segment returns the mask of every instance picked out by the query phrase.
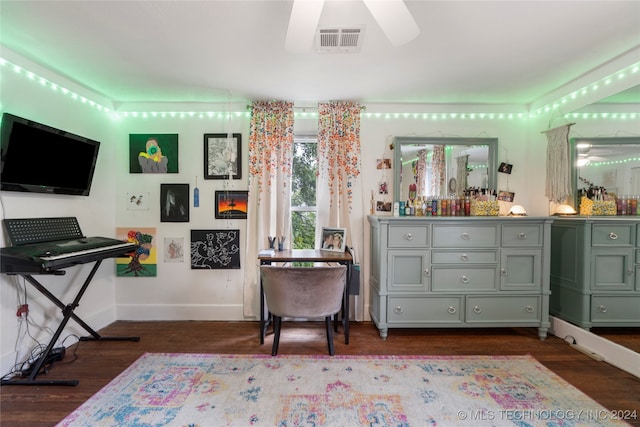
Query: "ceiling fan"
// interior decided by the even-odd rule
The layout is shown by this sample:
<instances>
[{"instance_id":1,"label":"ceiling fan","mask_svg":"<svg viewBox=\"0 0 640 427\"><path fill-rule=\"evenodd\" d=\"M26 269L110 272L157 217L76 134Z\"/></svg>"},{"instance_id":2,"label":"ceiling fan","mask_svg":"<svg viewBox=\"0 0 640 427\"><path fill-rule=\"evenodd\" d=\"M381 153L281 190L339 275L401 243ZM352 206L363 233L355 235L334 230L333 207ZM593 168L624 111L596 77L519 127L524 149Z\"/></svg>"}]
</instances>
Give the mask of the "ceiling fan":
<instances>
[{"instance_id":1,"label":"ceiling fan","mask_svg":"<svg viewBox=\"0 0 640 427\"><path fill-rule=\"evenodd\" d=\"M420 30L405 4L403 0L362 0L387 37L394 46L400 46L414 39L419 34ZM312 46L325 0L294 0L289 22L285 43L285 49L290 52L299 53L308 51Z\"/></svg>"}]
</instances>

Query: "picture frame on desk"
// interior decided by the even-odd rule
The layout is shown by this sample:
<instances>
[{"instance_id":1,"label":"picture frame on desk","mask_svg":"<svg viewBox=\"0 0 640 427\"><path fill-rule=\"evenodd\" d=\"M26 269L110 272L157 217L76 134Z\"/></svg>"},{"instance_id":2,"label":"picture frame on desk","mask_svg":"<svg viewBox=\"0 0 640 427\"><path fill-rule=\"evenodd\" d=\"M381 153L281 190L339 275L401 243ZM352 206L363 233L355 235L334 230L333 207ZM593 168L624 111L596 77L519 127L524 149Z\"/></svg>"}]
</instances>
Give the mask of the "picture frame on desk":
<instances>
[{"instance_id":1,"label":"picture frame on desk","mask_svg":"<svg viewBox=\"0 0 640 427\"><path fill-rule=\"evenodd\" d=\"M344 252L346 245L346 228L337 228L323 227L321 237L322 238L320 248L322 250L337 252Z\"/></svg>"}]
</instances>

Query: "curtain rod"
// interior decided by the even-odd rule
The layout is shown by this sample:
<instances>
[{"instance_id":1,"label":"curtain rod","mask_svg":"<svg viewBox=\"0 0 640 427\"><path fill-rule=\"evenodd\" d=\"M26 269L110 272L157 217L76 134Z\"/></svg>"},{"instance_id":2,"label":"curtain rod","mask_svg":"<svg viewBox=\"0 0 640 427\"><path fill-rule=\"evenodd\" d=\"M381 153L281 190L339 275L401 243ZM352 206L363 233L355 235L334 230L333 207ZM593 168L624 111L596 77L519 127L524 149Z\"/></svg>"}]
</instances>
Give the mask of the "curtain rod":
<instances>
[{"instance_id":1,"label":"curtain rod","mask_svg":"<svg viewBox=\"0 0 640 427\"><path fill-rule=\"evenodd\" d=\"M300 109L304 110L308 109L312 110L316 110L319 108L316 106L305 106L307 107L299 106L294 106L293 109ZM252 105L246 105L246 109L249 110L252 108ZM366 111L366 106L360 106L360 109L364 111L365 109Z\"/></svg>"}]
</instances>

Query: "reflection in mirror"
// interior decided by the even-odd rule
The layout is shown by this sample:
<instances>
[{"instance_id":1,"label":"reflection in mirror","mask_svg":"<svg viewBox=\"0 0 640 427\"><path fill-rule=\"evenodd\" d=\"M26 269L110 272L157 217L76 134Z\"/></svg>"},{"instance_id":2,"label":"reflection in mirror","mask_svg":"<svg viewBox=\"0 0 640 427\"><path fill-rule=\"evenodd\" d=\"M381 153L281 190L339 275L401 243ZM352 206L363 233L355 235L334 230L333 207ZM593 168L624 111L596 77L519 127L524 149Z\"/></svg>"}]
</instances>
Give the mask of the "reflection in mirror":
<instances>
[{"instance_id":1,"label":"reflection in mirror","mask_svg":"<svg viewBox=\"0 0 640 427\"><path fill-rule=\"evenodd\" d=\"M462 196L467 188L496 189L497 181L496 165L497 161L497 148L498 140L494 138L444 138L422 137L394 137L394 198L399 201L411 200L416 197L431 196Z\"/></svg>"},{"instance_id":2,"label":"reflection in mirror","mask_svg":"<svg viewBox=\"0 0 640 427\"><path fill-rule=\"evenodd\" d=\"M574 206L579 209L580 200L583 195L594 200L602 199L616 201L617 215L624 215L637 214L640 195L640 137L620 137L598 138L581 137L571 139L572 164L574 165L572 172L572 181L574 198Z\"/></svg>"}]
</instances>

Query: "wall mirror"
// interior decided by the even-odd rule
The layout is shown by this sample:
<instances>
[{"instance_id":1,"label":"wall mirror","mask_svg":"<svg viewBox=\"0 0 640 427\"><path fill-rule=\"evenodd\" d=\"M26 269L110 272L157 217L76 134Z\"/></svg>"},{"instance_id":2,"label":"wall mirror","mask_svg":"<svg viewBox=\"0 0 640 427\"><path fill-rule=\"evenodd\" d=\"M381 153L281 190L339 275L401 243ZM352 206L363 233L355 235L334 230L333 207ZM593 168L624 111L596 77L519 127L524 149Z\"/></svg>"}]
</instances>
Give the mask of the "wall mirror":
<instances>
[{"instance_id":1,"label":"wall mirror","mask_svg":"<svg viewBox=\"0 0 640 427\"><path fill-rule=\"evenodd\" d=\"M462 195L465 189L471 187L496 189L497 181L497 160L498 138L451 138L404 136L394 138L394 200L410 200L412 197ZM411 184L415 184L415 191L410 191Z\"/></svg>"},{"instance_id":2,"label":"wall mirror","mask_svg":"<svg viewBox=\"0 0 640 427\"><path fill-rule=\"evenodd\" d=\"M596 137L592 138L586 137L572 138L570 142L572 169L572 193L574 197L574 208L579 206L580 189L586 189L592 185L596 187L602 187L607 190L607 194L622 197L640 196L640 136L636 137Z\"/></svg>"},{"instance_id":3,"label":"wall mirror","mask_svg":"<svg viewBox=\"0 0 640 427\"><path fill-rule=\"evenodd\" d=\"M571 139L572 182L575 207L578 201L577 189L586 187L580 178L590 180L596 185L602 185L609 191L622 195L629 194L640 195L639 179L640 169L640 135L629 137L577 137ZM640 94L640 86L636 86L627 90L610 96L582 109L576 112L608 111L637 111ZM640 334L640 329L630 327L620 328L612 327L610 328L591 328L591 332L595 334L640 354L640 344L637 338Z\"/></svg>"}]
</instances>

